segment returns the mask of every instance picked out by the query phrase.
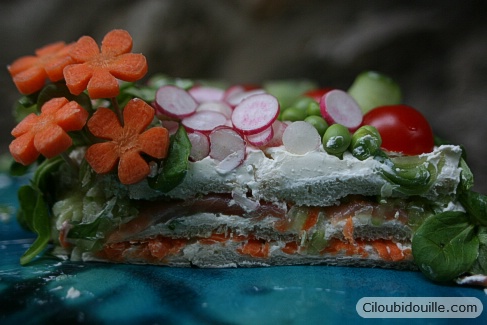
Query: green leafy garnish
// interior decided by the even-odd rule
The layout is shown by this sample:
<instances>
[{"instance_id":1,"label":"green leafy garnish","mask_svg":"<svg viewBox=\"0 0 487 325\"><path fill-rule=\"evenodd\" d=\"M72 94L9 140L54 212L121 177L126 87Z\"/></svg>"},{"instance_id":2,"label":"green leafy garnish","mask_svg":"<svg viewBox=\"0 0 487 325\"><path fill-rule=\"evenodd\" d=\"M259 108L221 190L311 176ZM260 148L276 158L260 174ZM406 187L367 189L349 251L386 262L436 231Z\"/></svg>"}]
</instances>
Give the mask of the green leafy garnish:
<instances>
[{"instance_id":1,"label":"green leafy garnish","mask_svg":"<svg viewBox=\"0 0 487 325\"><path fill-rule=\"evenodd\" d=\"M83 92L78 95L73 95L69 90L64 82L59 82L46 85L39 93L37 100L37 107L40 108L48 101L54 98L66 98L70 101L75 101L89 112L93 112L91 100L87 94Z\"/></svg>"},{"instance_id":2,"label":"green leafy garnish","mask_svg":"<svg viewBox=\"0 0 487 325\"><path fill-rule=\"evenodd\" d=\"M476 227L471 224L467 214L460 212L454 212L451 211L438 214L428 218L425 221L418 229L414 235L412 243L412 251L415 262L422 272L429 278L436 281L449 281L468 271L477 259L479 247L479 239L476 234Z\"/></svg>"},{"instance_id":3,"label":"green leafy garnish","mask_svg":"<svg viewBox=\"0 0 487 325\"><path fill-rule=\"evenodd\" d=\"M48 203L50 190L49 192L48 184L52 181L51 178L54 172L58 170L63 161L61 157L57 157L52 159L46 159L43 163L39 165L33 177L31 184L22 186L18 191L19 207L17 218L20 224L30 230L36 233L37 237L34 242L21 258L20 262L23 266L28 263L46 248L51 236L50 219L49 207Z\"/></svg>"},{"instance_id":4,"label":"green leafy garnish","mask_svg":"<svg viewBox=\"0 0 487 325\"><path fill-rule=\"evenodd\" d=\"M470 273L475 274L487 274L487 228L483 227L485 228L481 228L478 234L479 241L480 243L479 248L479 252L477 260L470 271Z\"/></svg>"},{"instance_id":5,"label":"green leafy garnish","mask_svg":"<svg viewBox=\"0 0 487 325\"><path fill-rule=\"evenodd\" d=\"M171 138L171 140L167 159L162 162L162 171L154 178L149 179L149 185L153 188L163 192L168 192L174 188L182 182L187 172L189 162L188 158L191 151L191 143L183 126L180 126L178 130Z\"/></svg>"},{"instance_id":6,"label":"green leafy garnish","mask_svg":"<svg viewBox=\"0 0 487 325\"><path fill-rule=\"evenodd\" d=\"M16 122L20 122L21 121L28 115L32 113L38 113L36 101L37 103L37 93L35 94L21 97L16 103L14 107L13 114L14 117Z\"/></svg>"},{"instance_id":7,"label":"green leafy garnish","mask_svg":"<svg viewBox=\"0 0 487 325\"><path fill-rule=\"evenodd\" d=\"M32 215L28 216L30 225L33 231L37 233L37 238L25 253L21 256L20 261L21 265L24 265L28 263L45 249L50 239L51 231L49 210L48 206L41 193L39 193L29 187L29 191L25 187L21 195L19 192L19 202L21 199L24 203L26 199L26 194L30 196L28 200L35 201L34 207L27 212Z\"/></svg>"},{"instance_id":8,"label":"green leafy garnish","mask_svg":"<svg viewBox=\"0 0 487 325\"><path fill-rule=\"evenodd\" d=\"M481 194L473 191L468 191L470 192L465 192L460 195L460 201L465 208L468 214L480 225L487 226L487 196Z\"/></svg>"}]
</instances>

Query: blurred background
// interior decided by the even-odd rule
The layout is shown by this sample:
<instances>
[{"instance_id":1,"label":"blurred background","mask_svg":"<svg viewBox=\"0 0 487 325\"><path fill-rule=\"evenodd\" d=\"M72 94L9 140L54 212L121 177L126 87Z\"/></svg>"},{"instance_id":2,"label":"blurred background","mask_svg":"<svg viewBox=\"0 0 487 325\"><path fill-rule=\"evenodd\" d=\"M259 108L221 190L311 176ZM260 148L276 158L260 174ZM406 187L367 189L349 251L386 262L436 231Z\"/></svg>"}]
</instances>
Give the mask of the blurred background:
<instances>
[{"instance_id":1,"label":"blurred background","mask_svg":"<svg viewBox=\"0 0 487 325\"><path fill-rule=\"evenodd\" d=\"M134 38L134 52L142 52L148 59L150 73L161 72L177 77L223 79L233 82L258 83L265 80L283 78L308 78L321 85L348 89L357 74L365 70L377 70L395 79L402 87L405 103L417 108L429 119L436 134L466 148L468 155L468 162L476 178L475 189L487 195L487 8L487 0L452 1L413 0L403 1L377 0L360 1L294 0L91 0L2 0L0 4L0 66L5 67L20 56L32 54L35 49L54 41L75 42L81 35L89 35L99 42L110 29L119 28L128 30ZM19 96L6 69L0 69L0 140L0 154L6 153L11 139L10 132L14 125L11 115L12 105Z\"/></svg>"}]
</instances>

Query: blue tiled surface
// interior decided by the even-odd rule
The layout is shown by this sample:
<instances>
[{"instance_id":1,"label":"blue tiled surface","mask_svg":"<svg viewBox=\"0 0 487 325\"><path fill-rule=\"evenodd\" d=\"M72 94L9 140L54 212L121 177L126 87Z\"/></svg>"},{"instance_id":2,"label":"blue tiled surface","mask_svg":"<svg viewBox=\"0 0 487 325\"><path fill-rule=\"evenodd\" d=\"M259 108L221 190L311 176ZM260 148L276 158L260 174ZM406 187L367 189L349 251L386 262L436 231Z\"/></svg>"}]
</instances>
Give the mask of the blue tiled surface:
<instances>
[{"instance_id":1,"label":"blue tiled surface","mask_svg":"<svg viewBox=\"0 0 487 325\"><path fill-rule=\"evenodd\" d=\"M356 304L361 297L461 297L472 296L480 299L484 307L483 313L477 319L418 319L394 320L394 324L487 324L487 292L477 288L438 285L428 281L420 273L377 269L318 266L223 269L170 268L166 267L93 263L82 264L59 260L46 256L25 267L19 265L18 260L32 239L32 234L24 231L15 223L16 190L21 180L16 180L0 175L0 206L4 212L0 224L0 324L333 324L370 323L377 324L390 323L391 319L363 319L356 313Z\"/></svg>"}]
</instances>

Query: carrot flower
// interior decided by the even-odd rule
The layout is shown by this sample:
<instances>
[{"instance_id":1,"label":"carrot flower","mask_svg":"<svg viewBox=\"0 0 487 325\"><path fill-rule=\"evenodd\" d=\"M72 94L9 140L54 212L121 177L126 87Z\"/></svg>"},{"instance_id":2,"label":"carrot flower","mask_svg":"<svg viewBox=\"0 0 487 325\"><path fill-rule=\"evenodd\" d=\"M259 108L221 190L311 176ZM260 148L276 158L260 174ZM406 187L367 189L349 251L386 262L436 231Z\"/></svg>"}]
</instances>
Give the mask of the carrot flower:
<instances>
[{"instance_id":1,"label":"carrot flower","mask_svg":"<svg viewBox=\"0 0 487 325\"><path fill-rule=\"evenodd\" d=\"M128 32L124 30L113 30L104 37L101 46L101 52L94 39L88 36L83 36L75 43L69 53L76 63L68 66L64 70L64 78L69 89L72 94L77 95L87 89L90 97L93 99L102 98L111 98L116 97L119 93L119 87L117 79L132 82L141 79L147 72L148 67L145 57L141 54L129 53L132 49L132 38Z\"/></svg>"},{"instance_id":2,"label":"carrot flower","mask_svg":"<svg viewBox=\"0 0 487 325\"><path fill-rule=\"evenodd\" d=\"M107 108L99 108L88 121L87 125L92 134L98 137L110 141L94 144L88 148L85 157L87 161L96 172L102 174L112 171L118 162L118 176L122 184L134 184L148 176L150 171L149 165L141 155L143 153L154 158L161 159L166 157L169 146L169 134L166 128L160 127L147 128L155 116L155 110L143 100L133 99L128 102L123 111L124 126L121 125L117 116L113 111Z\"/></svg>"},{"instance_id":3,"label":"carrot flower","mask_svg":"<svg viewBox=\"0 0 487 325\"><path fill-rule=\"evenodd\" d=\"M11 154L16 161L24 165L28 165L34 162L41 154L47 158L51 158L60 154L69 148L72 144L72 138L66 133L69 131L76 131L82 129L88 118L88 112L75 101L69 101L65 98L54 98L45 103L42 107L40 115L32 113L27 116L12 130L11 134L16 138L11 143L9 147Z\"/></svg>"},{"instance_id":4,"label":"carrot flower","mask_svg":"<svg viewBox=\"0 0 487 325\"><path fill-rule=\"evenodd\" d=\"M20 93L27 95L40 90L44 85L47 78L55 82L64 79L63 70L67 65L74 63L72 59L68 54L71 45L67 45L63 42L57 42L45 46L35 51L35 56L24 56L17 59L10 65L7 68L13 79L13 81Z\"/></svg>"}]
</instances>

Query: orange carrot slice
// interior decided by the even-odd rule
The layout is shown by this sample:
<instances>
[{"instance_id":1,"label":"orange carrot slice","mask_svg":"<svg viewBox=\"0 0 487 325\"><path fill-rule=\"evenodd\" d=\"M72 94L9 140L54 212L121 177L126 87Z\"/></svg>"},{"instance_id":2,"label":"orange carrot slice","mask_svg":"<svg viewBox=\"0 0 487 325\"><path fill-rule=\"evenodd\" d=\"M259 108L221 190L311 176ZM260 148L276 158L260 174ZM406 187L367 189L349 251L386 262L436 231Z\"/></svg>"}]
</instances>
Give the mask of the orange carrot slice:
<instances>
[{"instance_id":1,"label":"orange carrot slice","mask_svg":"<svg viewBox=\"0 0 487 325\"><path fill-rule=\"evenodd\" d=\"M76 95L87 89L91 99L116 97L119 93L119 88L117 78L126 81L132 82L141 79L147 72L147 63L145 57L141 54L128 53L132 50L132 38L129 33L123 30L113 30L107 33L102 42L101 51L94 40L90 37L86 36L81 37L72 47L70 51L70 56L79 64L68 66L64 69L64 76L67 86L71 93Z\"/></svg>"},{"instance_id":2,"label":"orange carrot slice","mask_svg":"<svg viewBox=\"0 0 487 325\"><path fill-rule=\"evenodd\" d=\"M63 71L64 77L66 81L69 90L72 94L77 95L81 94L86 89L89 82L93 74L93 70L85 65L83 64L74 64L65 67Z\"/></svg>"},{"instance_id":3,"label":"orange carrot slice","mask_svg":"<svg viewBox=\"0 0 487 325\"><path fill-rule=\"evenodd\" d=\"M21 164L28 165L34 162L41 154L48 158L54 157L68 149L72 143L72 138L65 132L80 130L85 124L88 117L88 112L76 102L70 102L65 98L54 98L44 104L39 115L33 113L29 115L14 128L11 133L16 138L11 143L9 147L11 153L14 159Z\"/></svg>"},{"instance_id":4,"label":"orange carrot slice","mask_svg":"<svg viewBox=\"0 0 487 325\"><path fill-rule=\"evenodd\" d=\"M44 86L46 79L53 81L60 81L63 77L63 70L65 66L74 63L68 52L70 45L67 45L63 42L56 42L35 51L36 56L24 56L14 61L11 65L7 67L19 92L23 94L31 94L39 90Z\"/></svg>"},{"instance_id":5,"label":"orange carrot slice","mask_svg":"<svg viewBox=\"0 0 487 325\"><path fill-rule=\"evenodd\" d=\"M127 103L123 112L124 126L122 127L115 113L107 108L99 108L87 123L88 128L93 135L100 138L109 140L108 142L96 143L88 148L85 157L87 161L96 172L101 174L110 172L118 164L118 176L122 184L133 184L141 181L149 174L150 170L148 163L141 155L143 153L157 159L165 158L169 147L169 133L166 128L156 127L145 130L151 123L155 115L155 110L145 102L139 99L133 99Z\"/></svg>"},{"instance_id":6,"label":"orange carrot slice","mask_svg":"<svg viewBox=\"0 0 487 325\"><path fill-rule=\"evenodd\" d=\"M116 29L108 33L103 40L101 45L101 49L102 53L109 54L113 56L117 56L131 51L133 43L132 38L128 32L120 29Z\"/></svg>"},{"instance_id":7,"label":"orange carrot slice","mask_svg":"<svg viewBox=\"0 0 487 325\"><path fill-rule=\"evenodd\" d=\"M119 92L119 88L117 80L110 72L105 69L101 68L95 68L89 81L87 85L88 93L91 98L109 98L116 97Z\"/></svg>"}]
</instances>

